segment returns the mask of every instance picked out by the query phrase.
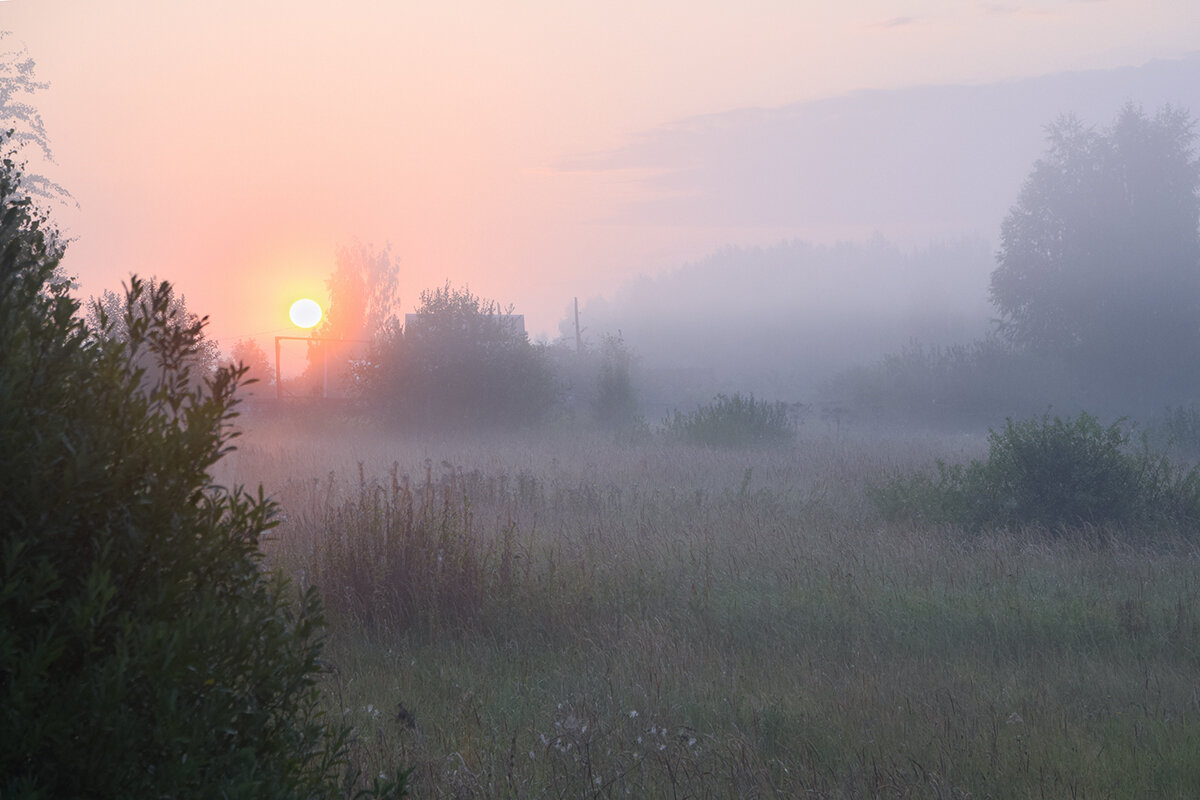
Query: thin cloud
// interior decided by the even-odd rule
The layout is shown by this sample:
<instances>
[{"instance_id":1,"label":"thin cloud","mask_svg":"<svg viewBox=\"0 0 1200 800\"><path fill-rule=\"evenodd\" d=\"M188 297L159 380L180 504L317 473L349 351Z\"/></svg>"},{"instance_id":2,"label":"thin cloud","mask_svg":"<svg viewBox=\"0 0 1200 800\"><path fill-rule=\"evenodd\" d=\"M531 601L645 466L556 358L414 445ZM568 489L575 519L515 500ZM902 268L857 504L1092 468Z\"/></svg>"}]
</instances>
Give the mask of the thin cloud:
<instances>
[{"instance_id":1,"label":"thin cloud","mask_svg":"<svg viewBox=\"0 0 1200 800\"><path fill-rule=\"evenodd\" d=\"M1037 9L1017 4L993 3L984 3L980 6L986 14L995 16L1031 17L1044 18L1054 16L1053 12L1047 10ZM1083 0L1083 2L1090 2L1093 0Z\"/></svg>"},{"instance_id":2,"label":"thin cloud","mask_svg":"<svg viewBox=\"0 0 1200 800\"><path fill-rule=\"evenodd\" d=\"M870 28L894 28L906 26L914 24L918 21L918 18L910 16L898 16L885 21L869 25Z\"/></svg>"}]
</instances>

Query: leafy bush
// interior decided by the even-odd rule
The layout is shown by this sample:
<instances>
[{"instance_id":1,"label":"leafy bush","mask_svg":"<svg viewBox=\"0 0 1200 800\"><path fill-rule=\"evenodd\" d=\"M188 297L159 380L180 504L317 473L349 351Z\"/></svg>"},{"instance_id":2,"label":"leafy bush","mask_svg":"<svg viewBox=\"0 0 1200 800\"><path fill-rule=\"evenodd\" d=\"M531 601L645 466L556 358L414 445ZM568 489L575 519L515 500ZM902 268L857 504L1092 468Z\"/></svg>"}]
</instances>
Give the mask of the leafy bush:
<instances>
[{"instance_id":1,"label":"leafy bush","mask_svg":"<svg viewBox=\"0 0 1200 800\"><path fill-rule=\"evenodd\" d=\"M1160 525L1190 530L1200 524L1200 470L1176 470L1165 458L1144 448L1134 451L1121 421L1105 427L1089 414L1066 420L1045 416L1016 423L1009 419L1004 430L989 433L989 459L958 466L937 462L935 475L922 474L896 477L875 491L874 500L885 516L965 525L970 527L1028 525L1056 528L1082 524L1142 527Z\"/></svg>"},{"instance_id":2,"label":"leafy bush","mask_svg":"<svg viewBox=\"0 0 1200 800\"><path fill-rule=\"evenodd\" d=\"M676 410L670 414L664 422L664 433L668 438L692 444L716 447L744 447L789 445L795 441L796 426L791 416L788 403L759 401L752 395L735 394L731 396L719 394L710 405L698 407L694 412L683 414Z\"/></svg>"},{"instance_id":3,"label":"leafy bush","mask_svg":"<svg viewBox=\"0 0 1200 800\"><path fill-rule=\"evenodd\" d=\"M62 251L20 190L19 173L10 158L0 173L0 426L0 712L0 797L326 797L342 795L357 783L346 771L347 731L321 721L317 685L322 611L315 591L304 592L296 603L283 580L259 571L258 537L273 525L273 505L260 496L212 485L207 470L230 449L234 400L242 369L217 369L199 386L190 380L190 361L200 340L201 323L181 319L170 307L171 287L131 281L124 308L125 338L114 337L106 314L98 331L86 326L64 284L51 279ZM154 356L153 378L136 366L144 352ZM399 787L377 784L372 793L386 795Z\"/></svg>"}]
</instances>

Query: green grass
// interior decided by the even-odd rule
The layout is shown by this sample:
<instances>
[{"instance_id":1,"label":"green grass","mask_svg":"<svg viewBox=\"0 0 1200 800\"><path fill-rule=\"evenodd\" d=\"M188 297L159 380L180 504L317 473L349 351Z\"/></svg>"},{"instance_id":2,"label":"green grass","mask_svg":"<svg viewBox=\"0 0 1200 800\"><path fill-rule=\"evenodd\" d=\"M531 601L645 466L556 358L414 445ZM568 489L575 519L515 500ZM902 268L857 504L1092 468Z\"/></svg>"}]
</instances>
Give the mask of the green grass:
<instances>
[{"instance_id":1,"label":"green grass","mask_svg":"<svg viewBox=\"0 0 1200 800\"><path fill-rule=\"evenodd\" d=\"M241 480L264 480L289 515L267 547L270 564L321 586L332 614L330 709L356 726L356 756L370 775L397 761L411 768L415 797L1069 797L1192 796L1200 784L1200 703L1194 687L1200 664L1200 555L1192 544L1169 533L1125 542L1111 530L1081 529L1049 540L1035 530L968 534L954 527L885 521L873 509L867 488L899 468L980 454L983 441L810 438L782 451L700 451L681 445L616 446L608 440L549 436L544 440L398 441L344 430L275 446L268 431L250 431L247 447L226 466Z\"/></svg>"}]
</instances>

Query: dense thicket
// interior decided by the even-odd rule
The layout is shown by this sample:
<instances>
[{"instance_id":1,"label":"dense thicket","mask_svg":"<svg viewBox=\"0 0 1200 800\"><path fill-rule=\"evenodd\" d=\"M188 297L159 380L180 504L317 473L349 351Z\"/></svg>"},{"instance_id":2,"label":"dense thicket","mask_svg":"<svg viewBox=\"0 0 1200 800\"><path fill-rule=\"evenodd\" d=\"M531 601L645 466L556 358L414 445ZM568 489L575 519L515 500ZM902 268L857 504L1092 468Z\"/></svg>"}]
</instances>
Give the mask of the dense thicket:
<instances>
[{"instance_id":1,"label":"dense thicket","mask_svg":"<svg viewBox=\"0 0 1200 800\"><path fill-rule=\"evenodd\" d=\"M114 320L103 314L97 330L83 322L63 283L51 280L61 254L51 230L21 191L19 170L10 156L0 167L0 532L0 797L183 797L310 798L342 795L345 788L345 732L321 720L317 684L322 616L316 592L294 596L283 581L259 571L258 537L273 525L273 505L260 496L212 485L208 470L230 447L234 395L243 371L233 367L217 369L198 384L189 375L202 327L172 309L170 285L148 286L133 280L122 310L124 336L112 336ZM136 365L148 353L157 370L151 376Z\"/></svg>"}]
</instances>

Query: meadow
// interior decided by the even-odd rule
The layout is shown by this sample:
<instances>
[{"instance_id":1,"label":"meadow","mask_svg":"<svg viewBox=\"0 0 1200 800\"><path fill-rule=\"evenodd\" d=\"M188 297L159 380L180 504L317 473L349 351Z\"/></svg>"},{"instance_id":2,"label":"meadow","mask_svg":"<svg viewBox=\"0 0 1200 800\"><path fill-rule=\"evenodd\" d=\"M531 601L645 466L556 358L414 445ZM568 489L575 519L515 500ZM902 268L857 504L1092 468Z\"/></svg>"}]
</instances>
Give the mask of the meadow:
<instances>
[{"instance_id":1,"label":"meadow","mask_svg":"<svg viewBox=\"0 0 1200 800\"><path fill-rule=\"evenodd\" d=\"M408 767L412 796L468 798L983 797L1188 797L1200 788L1200 549L1186 537L1094 528L1054 532L1032 529L981 532L884 520L871 502L870 491L898 471L975 457L987 447L983 438L857 430L806 423L792 448L715 450L652 438L625 442L608 435L561 431L452 437L399 435L348 419L319 426L247 417L239 449L219 465L219 480L263 486L280 504L282 520L264 543L265 564L323 592L328 619L326 712L354 725L354 754L370 775Z\"/></svg>"}]
</instances>

